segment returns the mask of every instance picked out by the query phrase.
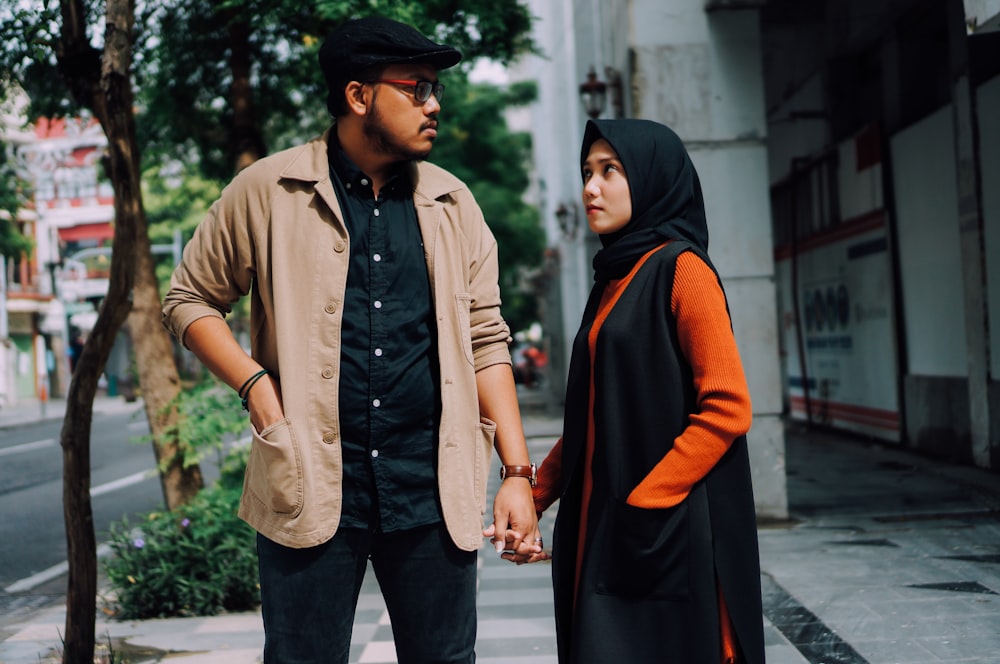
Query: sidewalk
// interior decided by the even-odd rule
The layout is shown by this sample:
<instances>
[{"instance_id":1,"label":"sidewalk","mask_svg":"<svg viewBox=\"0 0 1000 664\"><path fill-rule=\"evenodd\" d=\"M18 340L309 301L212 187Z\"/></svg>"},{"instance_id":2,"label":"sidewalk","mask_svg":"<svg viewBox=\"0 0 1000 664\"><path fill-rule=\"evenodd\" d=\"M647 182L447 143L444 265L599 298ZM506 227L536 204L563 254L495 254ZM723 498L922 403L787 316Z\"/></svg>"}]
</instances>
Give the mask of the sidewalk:
<instances>
[{"instance_id":1,"label":"sidewalk","mask_svg":"<svg viewBox=\"0 0 1000 664\"><path fill-rule=\"evenodd\" d=\"M948 465L893 449L826 433L807 432L792 426L787 433L788 493L793 520L760 527L766 649L768 664L833 663L857 664L954 662L997 664L1000 656L1000 476L971 468ZM549 564L513 567L484 547L480 554L478 663L556 664ZM131 664L163 662L174 664L251 664L259 661L263 638L259 612L214 617L130 622L101 621L97 627L98 641L108 642ZM394 662L391 631L373 575L369 574L361 592L350 662L377 664ZM40 612L0 645L2 664L55 661L44 658L58 646L65 615L61 607ZM540 460L555 441L562 423L536 410L529 410L524 423L533 458ZM545 514L542 533L551 541L551 514ZM499 481L491 474L491 494Z\"/></svg>"},{"instance_id":2,"label":"sidewalk","mask_svg":"<svg viewBox=\"0 0 1000 664\"><path fill-rule=\"evenodd\" d=\"M44 401L36 399L21 399L15 405L5 404L0 410L0 430L46 421L62 420L65 416L66 406L66 400L61 397ZM142 406L142 400L127 402L120 396L111 397L100 391L95 397L93 405L94 412L118 412L130 410L139 410Z\"/></svg>"}]
</instances>

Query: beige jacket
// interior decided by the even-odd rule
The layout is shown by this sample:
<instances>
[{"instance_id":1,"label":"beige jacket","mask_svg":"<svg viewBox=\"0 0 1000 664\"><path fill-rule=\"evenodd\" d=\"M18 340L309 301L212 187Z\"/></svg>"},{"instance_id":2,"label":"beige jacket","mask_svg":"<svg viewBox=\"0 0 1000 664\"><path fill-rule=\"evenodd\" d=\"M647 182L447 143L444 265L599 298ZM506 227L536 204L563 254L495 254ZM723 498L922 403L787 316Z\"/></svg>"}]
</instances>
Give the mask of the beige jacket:
<instances>
[{"instance_id":1,"label":"beige jacket","mask_svg":"<svg viewBox=\"0 0 1000 664\"><path fill-rule=\"evenodd\" d=\"M254 358L279 379L286 420L254 434L239 515L263 535L288 547L316 546L336 534L342 508L342 462L338 413L339 342L350 242L329 172L326 140L329 133L306 144L262 159L240 173L222 193L187 245L164 302L164 323L179 340L193 321L204 316L224 316L241 296L251 294L251 351ZM480 418L475 372L497 363L509 363L509 328L501 317L496 243L470 190L454 176L426 162L413 165L414 201L423 240L437 323L442 400L437 473L444 521L456 545L463 550L479 549L495 423Z\"/></svg>"}]
</instances>

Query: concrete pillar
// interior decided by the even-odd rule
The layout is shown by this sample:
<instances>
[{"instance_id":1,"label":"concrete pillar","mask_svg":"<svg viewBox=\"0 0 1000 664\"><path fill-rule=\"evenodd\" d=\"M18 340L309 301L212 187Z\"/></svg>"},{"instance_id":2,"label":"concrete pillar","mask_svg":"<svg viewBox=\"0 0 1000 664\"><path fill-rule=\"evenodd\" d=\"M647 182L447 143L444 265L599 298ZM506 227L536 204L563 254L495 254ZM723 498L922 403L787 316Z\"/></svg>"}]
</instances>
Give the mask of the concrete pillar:
<instances>
[{"instance_id":1,"label":"concrete pillar","mask_svg":"<svg viewBox=\"0 0 1000 664\"><path fill-rule=\"evenodd\" d=\"M704 0L633 0L630 5L632 107L634 116L660 121L672 127L684 140L702 180L710 231L709 253L721 275L728 296L734 328L749 381L755 419L749 438L757 512L760 517L787 518L787 501L775 283L766 144L766 127L759 18L757 9L706 11Z\"/></svg>"},{"instance_id":2,"label":"concrete pillar","mask_svg":"<svg viewBox=\"0 0 1000 664\"><path fill-rule=\"evenodd\" d=\"M958 218L962 268L962 280L965 318L970 447L973 461L979 467L990 468L992 454L990 437L988 321L984 288L985 276L984 234L978 157L976 151L976 120L974 94L969 78L969 58L965 16L958 5L951 4L949 19L949 44L955 155L958 201Z\"/></svg>"}]
</instances>

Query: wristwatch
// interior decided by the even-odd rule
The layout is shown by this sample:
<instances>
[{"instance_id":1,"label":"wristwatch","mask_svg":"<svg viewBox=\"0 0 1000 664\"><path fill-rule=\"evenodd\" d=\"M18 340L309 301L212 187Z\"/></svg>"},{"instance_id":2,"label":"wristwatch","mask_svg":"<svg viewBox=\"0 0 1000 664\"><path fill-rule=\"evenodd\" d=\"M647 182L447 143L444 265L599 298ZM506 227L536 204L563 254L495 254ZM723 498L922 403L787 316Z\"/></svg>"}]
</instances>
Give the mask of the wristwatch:
<instances>
[{"instance_id":1,"label":"wristwatch","mask_svg":"<svg viewBox=\"0 0 1000 664\"><path fill-rule=\"evenodd\" d=\"M532 463L529 465L510 465L502 464L500 470L500 479L504 480L509 477L520 477L527 478L533 488L536 484L536 465Z\"/></svg>"}]
</instances>

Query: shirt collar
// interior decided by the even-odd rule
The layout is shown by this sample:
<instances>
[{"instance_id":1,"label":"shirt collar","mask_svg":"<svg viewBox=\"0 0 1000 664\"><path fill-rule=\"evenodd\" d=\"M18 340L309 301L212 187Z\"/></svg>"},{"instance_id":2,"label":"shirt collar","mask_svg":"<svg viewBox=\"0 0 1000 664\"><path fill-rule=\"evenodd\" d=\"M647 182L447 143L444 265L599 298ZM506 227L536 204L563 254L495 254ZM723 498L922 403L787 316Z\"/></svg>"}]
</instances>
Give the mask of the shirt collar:
<instances>
[{"instance_id":1,"label":"shirt collar","mask_svg":"<svg viewBox=\"0 0 1000 664\"><path fill-rule=\"evenodd\" d=\"M339 142L336 132L331 132L329 137L328 150L330 169L336 176L352 193L365 192L371 195L372 187L371 180L344 152ZM406 162L400 162L392 167L388 178L382 190L383 196L389 196L394 197L412 194L412 187L406 187L409 177L409 171Z\"/></svg>"}]
</instances>

